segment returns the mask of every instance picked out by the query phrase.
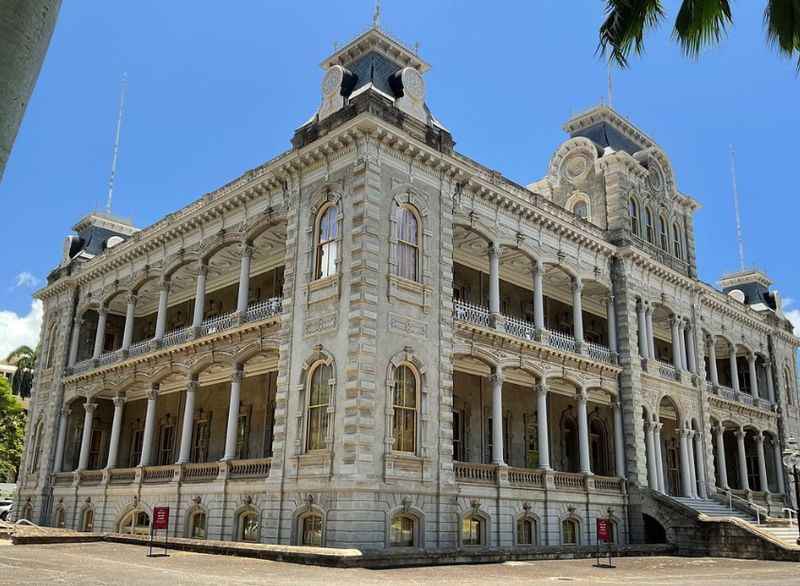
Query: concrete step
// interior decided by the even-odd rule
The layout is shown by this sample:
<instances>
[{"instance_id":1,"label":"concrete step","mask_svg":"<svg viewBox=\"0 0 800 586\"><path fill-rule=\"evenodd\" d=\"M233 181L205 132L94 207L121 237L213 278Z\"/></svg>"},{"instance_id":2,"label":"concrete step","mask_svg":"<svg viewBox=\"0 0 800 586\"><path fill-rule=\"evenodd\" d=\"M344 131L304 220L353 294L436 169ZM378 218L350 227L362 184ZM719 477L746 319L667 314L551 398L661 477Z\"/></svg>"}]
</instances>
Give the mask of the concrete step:
<instances>
[{"instance_id":1,"label":"concrete step","mask_svg":"<svg viewBox=\"0 0 800 586\"><path fill-rule=\"evenodd\" d=\"M761 525L759 529L771 535L776 539L791 547L797 547L798 531L797 527L772 527Z\"/></svg>"},{"instance_id":2,"label":"concrete step","mask_svg":"<svg viewBox=\"0 0 800 586\"><path fill-rule=\"evenodd\" d=\"M731 510L726 506L716 501L708 499L694 499L683 497L670 497L687 507L702 513L710 517L734 517L749 521L754 521L753 516L741 511L735 509Z\"/></svg>"}]
</instances>

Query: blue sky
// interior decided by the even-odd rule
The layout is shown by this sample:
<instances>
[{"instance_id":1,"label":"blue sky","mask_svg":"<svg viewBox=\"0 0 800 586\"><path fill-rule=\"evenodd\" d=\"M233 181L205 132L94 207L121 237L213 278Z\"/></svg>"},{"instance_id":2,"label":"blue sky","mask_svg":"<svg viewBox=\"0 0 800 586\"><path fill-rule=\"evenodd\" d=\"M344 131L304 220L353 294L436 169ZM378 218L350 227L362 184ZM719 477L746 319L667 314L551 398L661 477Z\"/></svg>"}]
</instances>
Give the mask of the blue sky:
<instances>
[{"instance_id":1,"label":"blue sky","mask_svg":"<svg viewBox=\"0 0 800 586\"><path fill-rule=\"evenodd\" d=\"M141 1L135 2L64 2L50 48L0 187L0 200L6 211L0 263L0 354L38 334L39 311L30 296L60 259L63 238L82 215L105 204L120 78L127 71L129 86L113 211L144 227L288 148L293 130L311 116L318 105L322 72L318 65L336 43L345 43L370 25L374 0L296 3L244 1L222 4L203 0ZM697 63L686 59L671 40L668 25L649 36L645 57L632 59L630 70L614 72L614 106L663 146L672 161L680 189L702 202L695 223L701 279L710 282L737 266L728 146L735 143L747 263L759 266L773 278L784 297L800 299L800 275L796 269L797 231L800 202L796 177L800 123L800 81L791 62L780 58L764 42L761 1L734 2L735 24L720 47L706 51ZM524 184L543 177L551 154L565 137L560 127L572 114L597 104L606 94L607 73L604 61L596 55L597 31L603 17L601 0L510 2L383 0L382 28L408 45L420 42L420 55L433 66L426 76L429 107L453 133L458 150ZM667 2L673 18L677 2Z\"/></svg>"}]
</instances>

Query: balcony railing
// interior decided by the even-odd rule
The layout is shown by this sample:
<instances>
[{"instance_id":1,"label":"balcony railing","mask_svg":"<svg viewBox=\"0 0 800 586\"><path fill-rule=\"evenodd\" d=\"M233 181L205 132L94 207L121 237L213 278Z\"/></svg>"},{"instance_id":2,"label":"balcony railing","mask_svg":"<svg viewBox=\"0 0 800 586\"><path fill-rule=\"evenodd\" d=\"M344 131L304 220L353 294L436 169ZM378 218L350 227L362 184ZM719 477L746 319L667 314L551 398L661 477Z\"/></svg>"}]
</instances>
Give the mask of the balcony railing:
<instances>
[{"instance_id":1,"label":"balcony railing","mask_svg":"<svg viewBox=\"0 0 800 586\"><path fill-rule=\"evenodd\" d=\"M125 469L113 469L109 471L109 482L112 484L128 484L133 482L136 477L136 468L127 468Z\"/></svg>"},{"instance_id":2,"label":"balcony railing","mask_svg":"<svg viewBox=\"0 0 800 586\"><path fill-rule=\"evenodd\" d=\"M187 482L207 482L216 479L219 473L219 462L212 462L210 463L196 463L184 465L183 470L182 479Z\"/></svg>"},{"instance_id":3,"label":"balcony railing","mask_svg":"<svg viewBox=\"0 0 800 586\"><path fill-rule=\"evenodd\" d=\"M623 493L625 489L625 480L617 477L611 477L538 469L519 468L487 464L473 463L454 461L454 467L455 477L457 482L462 484L503 485L507 484L512 487L575 492L598 491L604 492Z\"/></svg>"},{"instance_id":4,"label":"balcony railing","mask_svg":"<svg viewBox=\"0 0 800 586\"><path fill-rule=\"evenodd\" d=\"M271 458L264 459L242 460L234 460L229 463L228 479L235 479L266 478L269 474L271 466Z\"/></svg>"},{"instance_id":5,"label":"balcony railing","mask_svg":"<svg viewBox=\"0 0 800 586\"><path fill-rule=\"evenodd\" d=\"M560 472L554 472L554 484L556 489L572 491L585 491L586 479L584 475L580 474Z\"/></svg>"},{"instance_id":6,"label":"balcony railing","mask_svg":"<svg viewBox=\"0 0 800 586\"><path fill-rule=\"evenodd\" d=\"M744 392L737 392L730 387L719 385L715 388L712 382L707 380L705 384L707 391L716 394L722 398L729 401L741 403L749 406L753 406L768 411L773 409L773 404L767 399L756 397Z\"/></svg>"},{"instance_id":7,"label":"balcony railing","mask_svg":"<svg viewBox=\"0 0 800 586\"><path fill-rule=\"evenodd\" d=\"M662 377L673 381L678 379L678 372L676 368L672 365L667 363L656 360L654 360L658 374Z\"/></svg>"},{"instance_id":8,"label":"balcony railing","mask_svg":"<svg viewBox=\"0 0 800 586\"><path fill-rule=\"evenodd\" d=\"M182 327L168 332L159 340L142 340L130 346L127 353L127 357L139 356L154 351L158 348L170 347L186 343L195 338L194 329L190 327ZM247 322L254 322L264 320L280 314L282 310L282 298L276 297L257 302L249 306L242 318ZM197 337L201 337L217 333L237 327L241 322L237 313L233 312L205 320L201 325ZM118 350L103 354L97 359L86 359L75 364L71 369L71 374L78 374L96 368L125 360L125 353ZM488 324L488 310L487 312L487 326Z\"/></svg>"},{"instance_id":9,"label":"balcony railing","mask_svg":"<svg viewBox=\"0 0 800 586\"><path fill-rule=\"evenodd\" d=\"M721 397L730 401L737 401L737 394L732 388L720 385L718 388L719 390L719 394Z\"/></svg>"},{"instance_id":10,"label":"balcony railing","mask_svg":"<svg viewBox=\"0 0 800 586\"><path fill-rule=\"evenodd\" d=\"M539 333L533 323L516 317L503 315L504 329L506 334L525 340L537 342L563 352L577 353L578 348L575 338L568 334L553 330L544 329ZM489 328L493 327L489 310L485 307L462 301L454 301L453 319ZM615 364L615 358L610 349L600 344L589 342L584 342L582 352L586 356L594 360L610 364Z\"/></svg>"},{"instance_id":11,"label":"balcony railing","mask_svg":"<svg viewBox=\"0 0 800 586\"><path fill-rule=\"evenodd\" d=\"M509 484L537 488L545 488L545 474L543 470L535 470L520 468L508 468Z\"/></svg>"},{"instance_id":12,"label":"balcony railing","mask_svg":"<svg viewBox=\"0 0 800 586\"><path fill-rule=\"evenodd\" d=\"M454 468L456 480L462 482L468 483L497 484L497 466L493 464L483 464L459 462L454 462Z\"/></svg>"},{"instance_id":13,"label":"balcony railing","mask_svg":"<svg viewBox=\"0 0 800 586\"><path fill-rule=\"evenodd\" d=\"M458 320L464 321L485 327L491 327L490 314L488 308L463 301L454 301L454 318Z\"/></svg>"}]
</instances>

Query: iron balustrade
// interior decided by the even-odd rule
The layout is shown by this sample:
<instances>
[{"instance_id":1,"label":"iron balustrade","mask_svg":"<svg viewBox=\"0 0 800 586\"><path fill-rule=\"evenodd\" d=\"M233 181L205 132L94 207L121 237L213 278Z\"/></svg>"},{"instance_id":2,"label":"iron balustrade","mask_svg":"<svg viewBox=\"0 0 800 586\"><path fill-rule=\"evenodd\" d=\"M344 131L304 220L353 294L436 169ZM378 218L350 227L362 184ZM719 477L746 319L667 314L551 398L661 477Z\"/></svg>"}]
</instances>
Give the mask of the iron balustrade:
<instances>
[{"instance_id":1,"label":"iron balustrade","mask_svg":"<svg viewBox=\"0 0 800 586\"><path fill-rule=\"evenodd\" d=\"M205 336L211 334L218 333L230 329L236 325L237 325L237 316L236 312L231 312L229 313L220 315L203 321L200 327L200 336Z\"/></svg>"},{"instance_id":2,"label":"iron balustrade","mask_svg":"<svg viewBox=\"0 0 800 586\"><path fill-rule=\"evenodd\" d=\"M543 343L558 350L575 353L577 352L577 346L575 338L565 333L553 330L549 330L545 329L543 332Z\"/></svg>"},{"instance_id":3,"label":"iron balustrade","mask_svg":"<svg viewBox=\"0 0 800 586\"><path fill-rule=\"evenodd\" d=\"M535 325L525 320L509 316L505 316L505 332L516 337L532 341L537 339L536 330Z\"/></svg>"},{"instance_id":4,"label":"iron balustrade","mask_svg":"<svg viewBox=\"0 0 800 586\"><path fill-rule=\"evenodd\" d=\"M584 347L586 354L595 361L609 363L613 363L613 357L610 348L594 342L585 342Z\"/></svg>"},{"instance_id":5,"label":"iron balustrade","mask_svg":"<svg viewBox=\"0 0 800 586\"><path fill-rule=\"evenodd\" d=\"M272 316L280 314L282 310L282 297L274 297L266 300L257 302L248 307L245 316L247 321L255 321L265 319Z\"/></svg>"},{"instance_id":6,"label":"iron balustrade","mask_svg":"<svg viewBox=\"0 0 800 586\"><path fill-rule=\"evenodd\" d=\"M491 327L490 313L488 308L463 301L454 301L454 318L458 320L464 321L485 327Z\"/></svg>"},{"instance_id":7,"label":"iron balustrade","mask_svg":"<svg viewBox=\"0 0 800 586\"><path fill-rule=\"evenodd\" d=\"M136 343L131 345L128 350L128 356L131 357L147 353L150 349L152 344L152 340L148 339Z\"/></svg>"},{"instance_id":8,"label":"iron balustrade","mask_svg":"<svg viewBox=\"0 0 800 586\"><path fill-rule=\"evenodd\" d=\"M190 327L182 327L173 330L165 334L162 338L160 342L161 347L168 347L182 344L191 340L192 331Z\"/></svg>"},{"instance_id":9,"label":"iron balustrade","mask_svg":"<svg viewBox=\"0 0 800 586\"><path fill-rule=\"evenodd\" d=\"M656 365L658 374L662 377L671 380L678 380L678 371L673 365L663 362L654 359Z\"/></svg>"}]
</instances>

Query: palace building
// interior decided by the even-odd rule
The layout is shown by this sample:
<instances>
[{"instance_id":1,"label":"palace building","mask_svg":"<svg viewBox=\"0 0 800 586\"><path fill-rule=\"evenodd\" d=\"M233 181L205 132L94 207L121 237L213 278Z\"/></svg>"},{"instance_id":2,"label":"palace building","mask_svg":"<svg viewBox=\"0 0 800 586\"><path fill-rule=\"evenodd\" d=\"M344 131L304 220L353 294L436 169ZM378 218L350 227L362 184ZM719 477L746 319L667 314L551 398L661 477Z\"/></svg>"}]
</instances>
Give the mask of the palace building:
<instances>
[{"instance_id":1,"label":"palace building","mask_svg":"<svg viewBox=\"0 0 800 586\"><path fill-rule=\"evenodd\" d=\"M18 494L17 515L41 524L88 531L147 533L154 506L170 506L172 534L183 537L376 549L528 548L595 544L597 518L608 518L617 544L674 540L676 513L719 498L779 517L792 500L780 457L788 439L800 435L795 336L766 275L754 270L726 275L718 289L697 279L693 216L700 204L678 189L668 155L648 135L606 105L571 117L542 178L525 187L457 152L453 135L426 106L425 61L375 26L323 61L320 108L291 138L291 149L146 228L97 212L82 218L66 241L62 261L36 296L44 303L44 321Z\"/></svg>"}]
</instances>

